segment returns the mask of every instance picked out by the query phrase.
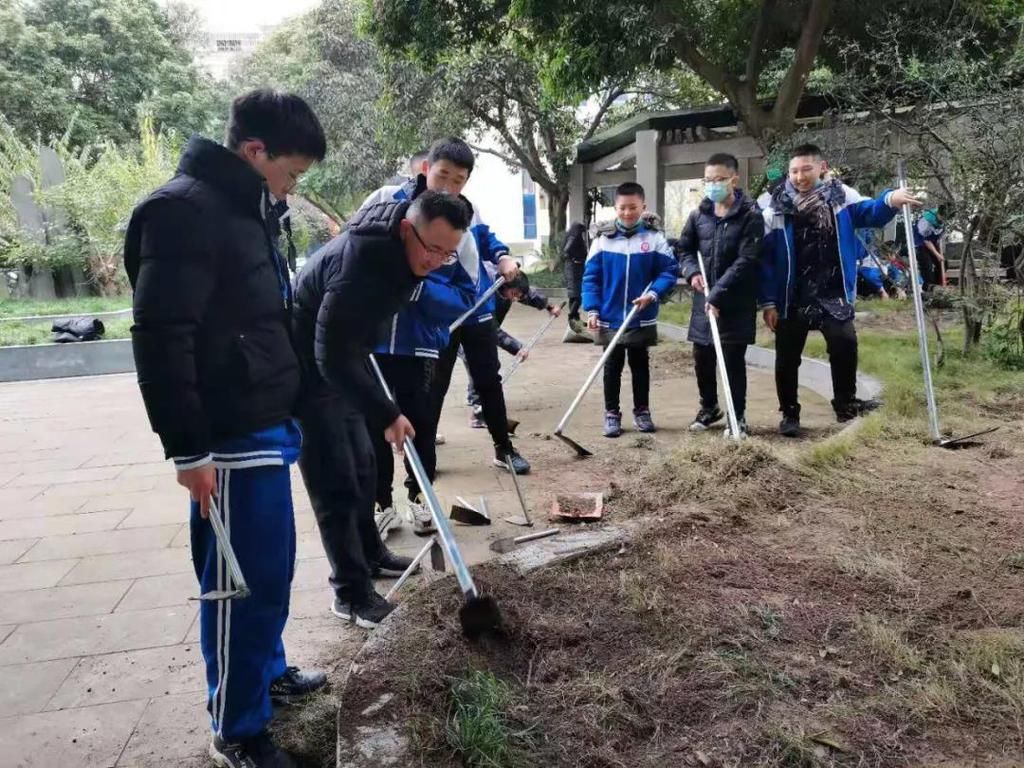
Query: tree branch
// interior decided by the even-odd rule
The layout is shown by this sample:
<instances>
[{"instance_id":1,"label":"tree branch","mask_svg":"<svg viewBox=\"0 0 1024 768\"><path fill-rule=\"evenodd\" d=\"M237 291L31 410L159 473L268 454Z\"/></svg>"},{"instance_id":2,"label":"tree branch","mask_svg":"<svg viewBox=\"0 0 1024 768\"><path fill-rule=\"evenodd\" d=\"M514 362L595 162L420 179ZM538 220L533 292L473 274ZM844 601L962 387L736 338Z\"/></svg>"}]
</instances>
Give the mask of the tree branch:
<instances>
[{"instance_id":1,"label":"tree branch","mask_svg":"<svg viewBox=\"0 0 1024 768\"><path fill-rule=\"evenodd\" d=\"M767 30L778 0L763 0L749 48L745 72L745 82L756 90L756 86L760 76L762 52L767 34Z\"/></svg>"},{"instance_id":2,"label":"tree branch","mask_svg":"<svg viewBox=\"0 0 1024 768\"><path fill-rule=\"evenodd\" d=\"M479 144L468 143L469 147L476 152L481 153L488 154L497 158L509 165L524 168L522 161L518 158L495 149L489 148Z\"/></svg>"},{"instance_id":3,"label":"tree branch","mask_svg":"<svg viewBox=\"0 0 1024 768\"><path fill-rule=\"evenodd\" d=\"M816 58L824 32L834 6L834 0L812 0L811 4L802 28L801 36L796 48L794 59L781 84L773 110L773 121L776 128L785 128L795 119L808 76Z\"/></svg>"},{"instance_id":4,"label":"tree branch","mask_svg":"<svg viewBox=\"0 0 1024 768\"><path fill-rule=\"evenodd\" d=\"M620 86L612 86L609 90L601 104L598 111L581 139L581 143L589 140L598 130L602 121L610 108L619 97L625 94L625 90Z\"/></svg>"}]
</instances>

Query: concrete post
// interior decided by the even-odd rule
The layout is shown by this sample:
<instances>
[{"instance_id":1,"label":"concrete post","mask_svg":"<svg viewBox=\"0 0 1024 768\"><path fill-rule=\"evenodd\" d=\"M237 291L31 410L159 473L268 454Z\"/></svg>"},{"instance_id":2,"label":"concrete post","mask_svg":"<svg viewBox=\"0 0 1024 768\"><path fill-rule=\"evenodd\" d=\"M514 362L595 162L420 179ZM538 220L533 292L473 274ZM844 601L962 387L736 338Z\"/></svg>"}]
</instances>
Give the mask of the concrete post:
<instances>
[{"instance_id":1,"label":"concrete post","mask_svg":"<svg viewBox=\"0 0 1024 768\"><path fill-rule=\"evenodd\" d=\"M568 220L570 225L575 222L583 223L587 202L587 192L584 180L584 167L578 162L572 165L570 171L570 191L568 211Z\"/></svg>"},{"instance_id":2,"label":"concrete post","mask_svg":"<svg viewBox=\"0 0 1024 768\"><path fill-rule=\"evenodd\" d=\"M658 156L659 132L650 130L636 132L636 170L637 182L644 187L648 209L657 212L659 216L664 217L664 197L662 187L662 175Z\"/></svg>"}]
</instances>

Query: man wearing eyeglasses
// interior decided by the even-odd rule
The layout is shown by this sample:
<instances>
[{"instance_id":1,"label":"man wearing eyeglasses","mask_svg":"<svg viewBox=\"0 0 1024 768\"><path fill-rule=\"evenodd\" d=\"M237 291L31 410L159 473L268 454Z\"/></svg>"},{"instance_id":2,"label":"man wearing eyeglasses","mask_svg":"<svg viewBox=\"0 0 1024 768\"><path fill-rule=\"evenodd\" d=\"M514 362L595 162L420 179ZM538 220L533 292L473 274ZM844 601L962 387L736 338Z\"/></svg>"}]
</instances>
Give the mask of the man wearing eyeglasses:
<instances>
[{"instance_id":1,"label":"man wearing eyeglasses","mask_svg":"<svg viewBox=\"0 0 1024 768\"><path fill-rule=\"evenodd\" d=\"M382 543L372 517L377 478L375 440L400 448L407 437L417 441L418 429L401 401L390 401L369 366L368 355L378 343L382 326L400 310L414 303L426 311L431 302L470 306L454 287L449 294L433 293L435 271L452 268L452 257L471 221L468 209L458 198L428 191L413 201L392 201L363 208L351 219L346 230L310 258L295 281L294 338L308 381L299 414L305 437L300 466L332 569L331 584L335 592L332 613L363 628L374 628L393 608L373 589L373 576L402 572L411 562L392 553Z\"/></svg>"}]
</instances>

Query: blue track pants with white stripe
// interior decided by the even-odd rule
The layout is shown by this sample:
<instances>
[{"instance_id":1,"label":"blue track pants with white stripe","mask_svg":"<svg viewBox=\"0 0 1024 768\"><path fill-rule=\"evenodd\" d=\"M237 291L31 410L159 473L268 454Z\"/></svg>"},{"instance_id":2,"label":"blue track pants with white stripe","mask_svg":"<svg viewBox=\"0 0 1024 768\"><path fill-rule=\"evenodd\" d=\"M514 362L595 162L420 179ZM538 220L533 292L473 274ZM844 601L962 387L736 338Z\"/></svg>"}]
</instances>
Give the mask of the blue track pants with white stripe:
<instances>
[{"instance_id":1,"label":"blue track pants with white stripe","mask_svg":"<svg viewBox=\"0 0 1024 768\"><path fill-rule=\"evenodd\" d=\"M295 557L295 531L289 467L298 453L299 435L291 424L252 437L270 439L271 445L264 439L237 441L214 452L218 509L251 594L243 599L200 603L201 646L205 662L209 695L208 706L214 731L231 744L252 737L266 728L272 717L269 684L287 670L282 635L287 618ZM191 522L192 557L202 592L227 589L233 586L209 521L201 519L197 505L193 504Z\"/></svg>"}]
</instances>

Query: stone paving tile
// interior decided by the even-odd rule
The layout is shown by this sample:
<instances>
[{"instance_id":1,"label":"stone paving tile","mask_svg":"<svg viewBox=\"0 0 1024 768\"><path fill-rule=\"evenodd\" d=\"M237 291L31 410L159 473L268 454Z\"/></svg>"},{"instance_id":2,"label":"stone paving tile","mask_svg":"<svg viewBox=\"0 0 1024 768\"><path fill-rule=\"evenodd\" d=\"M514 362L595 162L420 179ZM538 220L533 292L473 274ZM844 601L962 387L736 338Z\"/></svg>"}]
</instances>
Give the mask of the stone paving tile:
<instances>
[{"instance_id":1,"label":"stone paving tile","mask_svg":"<svg viewBox=\"0 0 1024 768\"><path fill-rule=\"evenodd\" d=\"M0 753L3 766L14 768L108 768L115 765L144 712L147 701L139 701L15 717L0 721Z\"/></svg>"},{"instance_id":2,"label":"stone paving tile","mask_svg":"<svg viewBox=\"0 0 1024 768\"><path fill-rule=\"evenodd\" d=\"M22 474L10 483L8 487L39 486L47 486L76 483L87 483L112 480L120 475L124 468L119 467L102 467L100 468L74 469L42 472L33 472Z\"/></svg>"},{"instance_id":3,"label":"stone paving tile","mask_svg":"<svg viewBox=\"0 0 1024 768\"><path fill-rule=\"evenodd\" d=\"M63 536L51 536L43 539L20 559L20 562L28 562L129 552L167 547L181 526L161 526L157 527L109 531Z\"/></svg>"},{"instance_id":4,"label":"stone paving tile","mask_svg":"<svg viewBox=\"0 0 1024 768\"><path fill-rule=\"evenodd\" d=\"M78 510L85 513L119 509L134 510L151 508L160 509L166 506L163 490L155 499L156 494L152 490L131 492L126 492L115 486L106 493L97 495L83 502ZM180 499L184 509L182 516L187 515L188 508L187 503L186 491L180 487L171 496ZM150 522L145 525L159 524Z\"/></svg>"},{"instance_id":5,"label":"stone paving tile","mask_svg":"<svg viewBox=\"0 0 1024 768\"><path fill-rule=\"evenodd\" d=\"M128 515L124 510L83 514L73 514L47 517L0 521L0 541L5 540L57 536L113 530Z\"/></svg>"},{"instance_id":6,"label":"stone paving tile","mask_svg":"<svg viewBox=\"0 0 1024 768\"><path fill-rule=\"evenodd\" d=\"M116 612L144 610L162 607L182 606L189 603L189 598L198 596L200 590L194 571L190 570L186 572L175 574L143 578L134 581L117 607Z\"/></svg>"},{"instance_id":7,"label":"stone paving tile","mask_svg":"<svg viewBox=\"0 0 1024 768\"><path fill-rule=\"evenodd\" d=\"M0 520L8 521L12 520L33 519L74 514L79 511L83 504L83 499L73 497L37 498L4 504L0 502ZM113 511L116 507L110 506L105 511ZM127 515L129 510L127 508L121 507Z\"/></svg>"},{"instance_id":8,"label":"stone paving tile","mask_svg":"<svg viewBox=\"0 0 1024 768\"><path fill-rule=\"evenodd\" d=\"M176 548L191 547L191 533L189 524L185 523L171 542L169 546L172 548Z\"/></svg>"},{"instance_id":9,"label":"stone paving tile","mask_svg":"<svg viewBox=\"0 0 1024 768\"><path fill-rule=\"evenodd\" d=\"M179 488L171 494L163 493L148 494L148 498L145 503L135 507L127 517L117 526L122 529L145 527L163 525L183 524L189 521L190 512L187 491Z\"/></svg>"},{"instance_id":10,"label":"stone paving tile","mask_svg":"<svg viewBox=\"0 0 1024 768\"><path fill-rule=\"evenodd\" d=\"M133 650L179 644L183 641L198 609L191 606L50 621L20 625L0 646L0 666Z\"/></svg>"},{"instance_id":11,"label":"stone paving tile","mask_svg":"<svg viewBox=\"0 0 1024 768\"><path fill-rule=\"evenodd\" d=\"M154 450L141 450L137 448L121 448L97 454L94 450L82 459L82 468L115 466L127 466L142 462L147 464L161 462L162 453L157 442ZM164 460L163 465L166 471L170 469L170 464Z\"/></svg>"},{"instance_id":12,"label":"stone paving tile","mask_svg":"<svg viewBox=\"0 0 1024 768\"><path fill-rule=\"evenodd\" d=\"M0 565L5 565L14 563L31 548L41 540L37 538L32 538L28 539L0 541Z\"/></svg>"},{"instance_id":13,"label":"stone paving tile","mask_svg":"<svg viewBox=\"0 0 1024 768\"><path fill-rule=\"evenodd\" d=\"M158 478L132 478L121 480L116 479L107 481L81 482L64 483L50 486L39 494L38 498L50 498L69 497L81 499L83 503L93 498L115 493L151 492L157 488Z\"/></svg>"},{"instance_id":14,"label":"stone paving tile","mask_svg":"<svg viewBox=\"0 0 1024 768\"><path fill-rule=\"evenodd\" d=\"M118 768L163 768L171 766L182 768L187 765L209 765L209 758L203 759L210 741L210 720L205 708L206 698L204 693L187 693L151 699L148 704L118 763Z\"/></svg>"},{"instance_id":15,"label":"stone paving tile","mask_svg":"<svg viewBox=\"0 0 1024 768\"><path fill-rule=\"evenodd\" d=\"M65 561L49 561L41 563L19 564L0 566L0 593L43 589L56 586L77 564L75 559Z\"/></svg>"},{"instance_id":16,"label":"stone paving tile","mask_svg":"<svg viewBox=\"0 0 1024 768\"><path fill-rule=\"evenodd\" d=\"M62 586L173 574L191 571L193 566L187 550L182 548L174 549L167 548L155 550L96 556L82 558L79 562L61 581Z\"/></svg>"},{"instance_id":17,"label":"stone paving tile","mask_svg":"<svg viewBox=\"0 0 1024 768\"><path fill-rule=\"evenodd\" d=\"M0 688L0 718L36 713L44 710L47 704L78 663L79 659L65 659L61 660L12 666L5 669L5 683ZM0 722L0 730L4 726Z\"/></svg>"},{"instance_id":18,"label":"stone paving tile","mask_svg":"<svg viewBox=\"0 0 1024 768\"><path fill-rule=\"evenodd\" d=\"M63 679L46 704L45 709L52 710L91 706L192 692L204 692L206 687L202 653L196 644L181 644L171 646L83 658L70 674Z\"/></svg>"},{"instance_id":19,"label":"stone paving tile","mask_svg":"<svg viewBox=\"0 0 1024 768\"><path fill-rule=\"evenodd\" d=\"M158 477L174 475L174 471L172 465L169 461L158 461L158 462L131 464L125 467L122 472L117 476L120 478L141 478Z\"/></svg>"},{"instance_id":20,"label":"stone paving tile","mask_svg":"<svg viewBox=\"0 0 1024 768\"><path fill-rule=\"evenodd\" d=\"M292 583L292 591L309 589L322 586L328 588L328 578L330 574L330 567L325 557L297 561Z\"/></svg>"},{"instance_id":21,"label":"stone paving tile","mask_svg":"<svg viewBox=\"0 0 1024 768\"><path fill-rule=\"evenodd\" d=\"M17 488L0 488L0 510L4 510L0 515L6 518L5 512L17 505L29 501L38 496L45 489L40 487L39 488L27 487L21 487Z\"/></svg>"},{"instance_id":22,"label":"stone paving tile","mask_svg":"<svg viewBox=\"0 0 1024 768\"><path fill-rule=\"evenodd\" d=\"M41 621L110 614L126 594L132 582L127 580L117 581L68 587L57 587L4 593L0 599L0 623L20 624Z\"/></svg>"}]
</instances>

